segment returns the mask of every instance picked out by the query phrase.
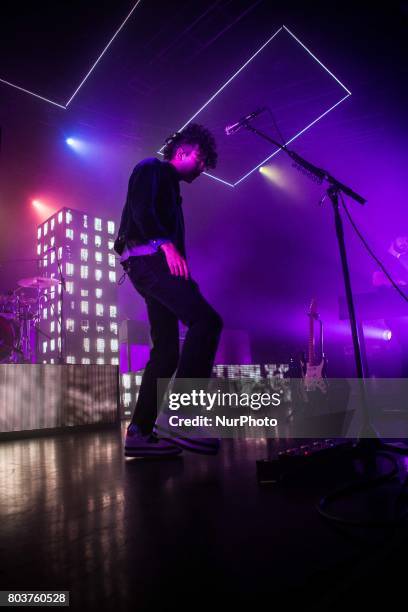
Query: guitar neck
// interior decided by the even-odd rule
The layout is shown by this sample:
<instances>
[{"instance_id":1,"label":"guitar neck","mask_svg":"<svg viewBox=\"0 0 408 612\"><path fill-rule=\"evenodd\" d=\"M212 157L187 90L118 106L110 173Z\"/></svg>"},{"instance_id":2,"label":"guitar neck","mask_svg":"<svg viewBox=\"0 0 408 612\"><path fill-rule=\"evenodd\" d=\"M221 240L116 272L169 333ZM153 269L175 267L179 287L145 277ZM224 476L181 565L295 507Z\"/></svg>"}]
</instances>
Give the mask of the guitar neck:
<instances>
[{"instance_id":1,"label":"guitar neck","mask_svg":"<svg viewBox=\"0 0 408 612\"><path fill-rule=\"evenodd\" d=\"M309 318L309 331L308 354L308 363L311 365L315 365L315 347L314 324L314 317L310 313Z\"/></svg>"}]
</instances>

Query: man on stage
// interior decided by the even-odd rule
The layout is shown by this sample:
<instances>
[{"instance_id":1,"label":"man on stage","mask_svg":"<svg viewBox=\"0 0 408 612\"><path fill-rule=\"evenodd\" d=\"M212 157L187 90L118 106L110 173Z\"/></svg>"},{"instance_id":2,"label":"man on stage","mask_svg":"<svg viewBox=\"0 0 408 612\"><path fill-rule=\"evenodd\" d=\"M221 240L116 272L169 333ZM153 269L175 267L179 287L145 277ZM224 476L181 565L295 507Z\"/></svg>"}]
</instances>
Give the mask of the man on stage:
<instances>
[{"instance_id":1,"label":"man on stage","mask_svg":"<svg viewBox=\"0 0 408 612\"><path fill-rule=\"evenodd\" d=\"M125 456L168 456L178 454L181 448L212 455L218 450L219 441L215 439L197 438L160 437L156 434L155 421L162 398L157 395L157 378L171 378L176 371L176 378L210 378L222 327L222 319L202 296L196 282L190 276L185 251L184 224L180 192L180 181L193 182L206 169L215 167L217 160L216 143L211 133L201 125L191 124L183 130L167 138L163 152L164 162L152 157L138 163L132 172L115 248L121 256L121 262L135 288L145 300L151 329L152 347L144 373L137 402L125 439ZM179 356L179 336L178 321L182 321L188 328L182 351Z\"/></svg>"}]
</instances>

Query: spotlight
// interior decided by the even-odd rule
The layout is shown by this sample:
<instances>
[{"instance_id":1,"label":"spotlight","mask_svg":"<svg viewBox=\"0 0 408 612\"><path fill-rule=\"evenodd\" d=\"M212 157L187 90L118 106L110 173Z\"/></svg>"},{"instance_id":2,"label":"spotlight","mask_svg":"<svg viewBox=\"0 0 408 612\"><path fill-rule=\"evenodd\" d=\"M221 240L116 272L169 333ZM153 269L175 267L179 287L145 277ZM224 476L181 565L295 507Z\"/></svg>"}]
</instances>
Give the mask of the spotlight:
<instances>
[{"instance_id":1,"label":"spotlight","mask_svg":"<svg viewBox=\"0 0 408 612\"><path fill-rule=\"evenodd\" d=\"M43 203L36 199L35 198L32 202L33 207L34 207L38 209L42 209L44 207Z\"/></svg>"},{"instance_id":2,"label":"spotlight","mask_svg":"<svg viewBox=\"0 0 408 612\"><path fill-rule=\"evenodd\" d=\"M383 339L387 341L390 341L392 338L392 331L390 330L384 330L383 335Z\"/></svg>"},{"instance_id":3,"label":"spotlight","mask_svg":"<svg viewBox=\"0 0 408 612\"><path fill-rule=\"evenodd\" d=\"M69 137L65 139L66 144L73 150L77 153L81 155L84 154L89 153L91 148L89 143L80 139L72 137Z\"/></svg>"}]
</instances>

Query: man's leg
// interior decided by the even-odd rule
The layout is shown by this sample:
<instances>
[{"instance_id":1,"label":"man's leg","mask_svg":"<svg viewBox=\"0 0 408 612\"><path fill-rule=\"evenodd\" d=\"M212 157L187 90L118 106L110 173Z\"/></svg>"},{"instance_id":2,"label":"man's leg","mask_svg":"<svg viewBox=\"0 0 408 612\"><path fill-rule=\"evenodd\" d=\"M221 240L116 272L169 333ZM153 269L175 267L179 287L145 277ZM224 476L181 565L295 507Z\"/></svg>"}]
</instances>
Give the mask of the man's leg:
<instances>
[{"instance_id":1,"label":"man's leg","mask_svg":"<svg viewBox=\"0 0 408 612\"><path fill-rule=\"evenodd\" d=\"M159 312L159 339L165 336L166 324L170 329L170 338L174 338L175 321L181 320L188 328L179 364L176 373L177 378L210 378L222 327L222 319L203 297L195 281L171 275L164 254L160 252L155 255L138 258L132 258L128 271L129 276L136 289L142 294L148 304L160 304L162 308ZM164 360L149 368L145 386L146 390L143 394L143 402L138 403L134 417L137 423L146 427L153 413L149 411L148 404L153 396L156 398L156 404L149 409L156 410L157 403L157 392L155 387L158 377L170 378L173 372L167 374L158 374L159 369L162 373L169 364L169 372L176 361L174 352L169 346L174 347L174 340L170 341L168 337L162 342L160 352ZM148 412L147 418L139 421L138 408L145 417ZM164 356L166 351L170 351L167 362ZM155 305L153 314L157 311Z\"/></svg>"},{"instance_id":2,"label":"man's leg","mask_svg":"<svg viewBox=\"0 0 408 612\"><path fill-rule=\"evenodd\" d=\"M154 298L145 296L150 326L150 330L153 346L150 352L150 358L145 369L134 413L132 419L132 423L137 425L142 433L146 434L151 432L157 415L157 408L162 399L157 396L157 378L171 378L177 367L179 356L179 331L177 317L169 310Z\"/></svg>"}]
</instances>

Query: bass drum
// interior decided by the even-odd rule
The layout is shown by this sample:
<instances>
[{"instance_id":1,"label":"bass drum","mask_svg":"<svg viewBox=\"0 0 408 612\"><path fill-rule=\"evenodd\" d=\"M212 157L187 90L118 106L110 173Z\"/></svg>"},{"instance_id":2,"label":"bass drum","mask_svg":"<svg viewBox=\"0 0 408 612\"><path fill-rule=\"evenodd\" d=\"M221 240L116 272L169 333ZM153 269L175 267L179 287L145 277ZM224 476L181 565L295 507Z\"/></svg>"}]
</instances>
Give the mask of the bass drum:
<instances>
[{"instance_id":1,"label":"bass drum","mask_svg":"<svg viewBox=\"0 0 408 612\"><path fill-rule=\"evenodd\" d=\"M9 319L7 315L0 314L0 363L6 363L11 362L12 357L16 341L18 328L15 322Z\"/></svg>"}]
</instances>

